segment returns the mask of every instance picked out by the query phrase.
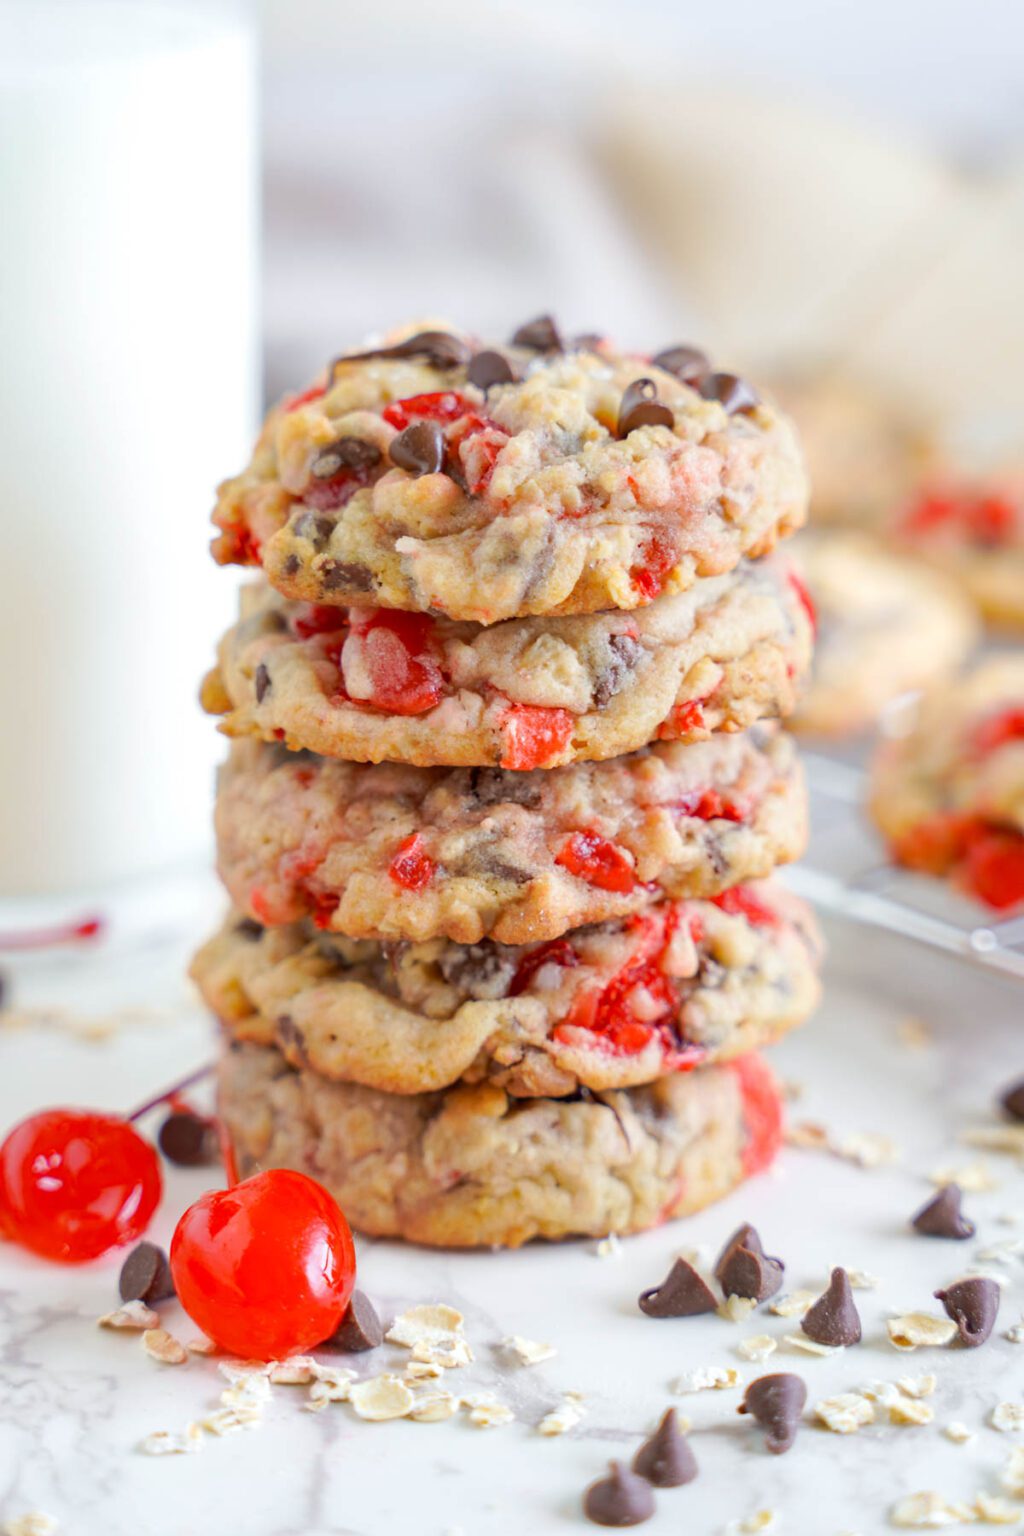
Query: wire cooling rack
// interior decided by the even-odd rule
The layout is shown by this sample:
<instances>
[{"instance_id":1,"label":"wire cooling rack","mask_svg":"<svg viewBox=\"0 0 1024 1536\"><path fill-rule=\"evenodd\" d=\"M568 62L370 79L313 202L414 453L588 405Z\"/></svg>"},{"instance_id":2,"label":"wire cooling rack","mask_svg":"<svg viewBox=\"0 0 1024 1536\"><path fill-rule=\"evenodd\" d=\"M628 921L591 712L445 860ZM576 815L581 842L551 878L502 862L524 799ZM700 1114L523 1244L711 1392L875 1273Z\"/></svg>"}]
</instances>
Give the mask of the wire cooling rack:
<instances>
[{"instance_id":1,"label":"wire cooling rack","mask_svg":"<svg viewBox=\"0 0 1024 1536\"><path fill-rule=\"evenodd\" d=\"M856 921L905 936L988 969L1024 980L1024 914L1001 919L975 902L952 891L944 882L915 875L893 865L864 811L867 777L863 762L806 750L803 754L811 795L812 833L809 851L803 862L787 871L787 884L819 908Z\"/></svg>"}]
</instances>

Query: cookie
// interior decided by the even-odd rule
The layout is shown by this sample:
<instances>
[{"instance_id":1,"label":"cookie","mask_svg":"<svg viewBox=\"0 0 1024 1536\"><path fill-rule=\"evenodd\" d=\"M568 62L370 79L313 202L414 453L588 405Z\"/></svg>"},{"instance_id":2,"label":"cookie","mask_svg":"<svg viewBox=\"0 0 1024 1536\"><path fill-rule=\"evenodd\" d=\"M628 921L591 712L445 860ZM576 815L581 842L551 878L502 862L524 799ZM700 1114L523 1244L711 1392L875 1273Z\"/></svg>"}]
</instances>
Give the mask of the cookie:
<instances>
[{"instance_id":1,"label":"cookie","mask_svg":"<svg viewBox=\"0 0 1024 1536\"><path fill-rule=\"evenodd\" d=\"M282 924L313 916L321 927L357 938L424 940L441 936L469 945L488 935L507 945L555 938L572 928L641 910L660 897L711 896L739 882L762 877L801 854L806 840L806 791L792 741L767 722L744 733L721 734L699 743L662 742L619 759L522 774L500 769L426 769L394 764L352 764L251 741L236 742L219 776L215 815L219 873L237 907L263 924Z\"/></svg>"},{"instance_id":2,"label":"cookie","mask_svg":"<svg viewBox=\"0 0 1024 1536\"><path fill-rule=\"evenodd\" d=\"M992 625L1015 633L1024 630L1024 475L1018 470L975 483L935 482L906 503L895 520L894 537L898 544L951 575Z\"/></svg>"},{"instance_id":3,"label":"cookie","mask_svg":"<svg viewBox=\"0 0 1024 1536\"><path fill-rule=\"evenodd\" d=\"M267 930L235 916L199 951L191 971L207 1003L236 1037L279 1047L291 1063L333 1080L354 1081L389 1093L406 1094L445 1088L460 1080L489 1080L518 1097L628 1087L757 1049L805 1020L817 1002L818 937L810 912L795 896L766 883L733 889L709 902L664 903L640 915L583 928L544 944L512 947L486 940L467 946L440 939L418 944L385 944L318 933L309 923Z\"/></svg>"},{"instance_id":4,"label":"cookie","mask_svg":"<svg viewBox=\"0 0 1024 1536\"><path fill-rule=\"evenodd\" d=\"M791 724L798 731L836 738L872 727L891 700L952 673L962 663L977 638L978 627L973 607L946 577L914 560L888 552L881 544L859 533L837 531L800 536L792 552L817 612L817 635L810 683L801 698Z\"/></svg>"},{"instance_id":5,"label":"cookie","mask_svg":"<svg viewBox=\"0 0 1024 1536\"><path fill-rule=\"evenodd\" d=\"M780 1144L782 1115L779 1090L766 1065L756 1057L665 1079L648 1087L578 1099L514 1099L493 1083L460 1086L446 1092L401 1097L323 1078L308 1068L293 1069L273 1047L242 1044L226 1051L219 1071L219 1109L241 1176L276 1165L306 1172L329 1188L355 1229L370 1235L448 1247L517 1246L533 1239L637 1232L706 1206L772 1162Z\"/></svg>"},{"instance_id":6,"label":"cookie","mask_svg":"<svg viewBox=\"0 0 1024 1536\"><path fill-rule=\"evenodd\" d=\"M893 508L913 493L922 476L931 471L940 460L936 440L928 422L901 402L857 379L827 369L775 381L776 395L795 421L808 468L812 492L813 523L879 530L890 520Z\"/></svg>"},{"instance_id":7,"label":"cookie","mask_svg":"<svg viewBox=\"0 0 1024 1536\"><path fill-rule=\"evenodd\" d=\"M990 656L958 681L933 689L922 700L908 735L883 743L874 764L870 795L870 810L898 862L927 873L950 877L957 886L998 910L1024 903L1024 652Z\"/></svg>"},{"instance_id":8,"label":"cookie","mask_svg":"<svg viewBox=\"0 0 1024 1536\"><path fill-rule=\"evenodd\" d=\"M544 620L524 619L483 627L376 609L314 607L290 602L263 584L243 589L241 620L221 641L218 665L203 684L202 702L209 712L223 715L222 728L230 736L253 736L353 761L529 769L618 756L660 739L698 740L717 730L736 730L791 710L810 658L811 622L786 563L773 558L697 582L686 593L664 598L633 614L610 612Z\"/></svg>"},{"instance_id":9,"label":"cookie","mask_svg":"<svg viewBox=\"0 0 1024 1536\"><path fill-rule=\"evenodd\" d=\"M808 487L791 423L740 379L718 373L693 349L671 349L654 362L593 339L564 345L549 322L545 333L494 352L456 333L398 331L388 345L335 359L318 385L271 410L246 470L220 487L213 552L218 561L262 565L274 586L290 597L319 604L366 605L426 612L487 624L514 617L637 608L661 592L681 591L698 577L726 573L743 555L759 556L804 521Z\"/></svg>"}]
</instances>

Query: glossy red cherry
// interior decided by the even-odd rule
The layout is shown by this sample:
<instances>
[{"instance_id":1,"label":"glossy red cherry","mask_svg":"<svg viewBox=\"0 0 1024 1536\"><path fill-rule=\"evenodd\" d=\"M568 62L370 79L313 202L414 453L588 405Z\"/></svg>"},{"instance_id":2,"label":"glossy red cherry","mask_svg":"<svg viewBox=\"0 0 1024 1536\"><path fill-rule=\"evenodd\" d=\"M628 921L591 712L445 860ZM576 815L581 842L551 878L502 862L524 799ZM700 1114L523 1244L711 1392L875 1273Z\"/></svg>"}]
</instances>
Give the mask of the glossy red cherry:
<instances>
[{"instance_id":1,"label":"glossy red cherry","mask_svg":"<svg viewBox=\"0 0 1024 1536\"><path fill-rule=\"evenodd\" d=\"M136 1240L145 1232L161 1197L162 1183L157 1152L121 1117L69 1109L51 1109L29 1117L13 1129L0 1147L0 1219L9 1238L45 1258L71 1264L93 1260L111 1249Z\"/></svg>"},{"instance_id":2,"label":"glossy red cherry","mask_svg":"<svg viewBox=\"0 0 1024 1536\"><path fill-rule=\"evenodd\" d=\"M311 1178L294 1171L271 1168L225 1190L207 1192L186 1211L177 1225L169 1255L177 1294L192 1320L224 1349L243 1358L269 1360L308 1350L330 1336L342 1321L355 1281L355 1248L347 1222L330 1194Z\"/></svg>"}]
</instances>

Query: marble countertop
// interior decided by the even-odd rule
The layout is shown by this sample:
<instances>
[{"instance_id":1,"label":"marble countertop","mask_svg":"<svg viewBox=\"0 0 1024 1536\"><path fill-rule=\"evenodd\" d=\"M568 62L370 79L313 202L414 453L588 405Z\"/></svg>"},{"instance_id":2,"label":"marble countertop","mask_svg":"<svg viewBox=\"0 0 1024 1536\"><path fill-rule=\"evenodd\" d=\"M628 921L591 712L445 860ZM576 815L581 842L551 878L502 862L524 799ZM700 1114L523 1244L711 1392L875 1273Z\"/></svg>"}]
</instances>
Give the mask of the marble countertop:
<instances>
[{"instance_id":1,"label":"marble countertop","mask_svg":"<svg viewBox=\"0 0 1024 1536\"><path fill-rule=\"evenodd\" d=\"M776 1529L792 1536L885 1532L895 1499L929 1488L957 1500L995 1492L1015 1440L986 1422L996 1402L1024 1402L1024 1347L1002 1337L1024 1306L1024 1261L1013 1253L986 1263L1007 1280L997 1332L985 1348L897 1352L886 1340L885 1318L911 1308L939 1309L930 1295L976 1260L979 1250L1024 1236L1024 1171L1011 1156L985 1153L993 1188L965 1197L979 1233L969 1244L927 1240L908 1232L907 1218L925 1201L937 1165L977 1163L981 1155L961 1141L967 1127L993 1122L993 1091L1024 1070L1021 990L881 934L838 926L832 930L826 1002L814 1024L773 1053L779 1072L800 1089L790 1118L822 1122L837 1139L862 1134L892 1138L900 1160L871 1169L823 1152L788 1148L776 1170L699 1217L623 1243L610 1258L588 1242L499 1254L435 1253L383 1242L359 1242L360 1282L386 1312L434 1299L462 1310L476 1361L447 1380L456 1391L491 1391L515 1412L514 1422L482 1430L462 1416L440 1424L360 1422L346 1404L304 1413L304 1389L276 1387L260 1428L205 1441L199 1454L156 1458L139 1453L139 1441L153 1430L178 1430L215 1407L224 1384L211 1358L162 1367L146 1356L137 1337L96 1328L116 1300L117 1259L80 1270L48 1267L6 1244L0 1251L0 1525L34 1511L50 1515L67 1536L400 1536L581 1531L580 1493L612 1457L628 1457L668 1403L690 1417L700 1476L689 1487L660 1494L649 1532L737 1533L758 1510L775 1511ZM34 1108L66 1101L125 1110L209 1057L210 1029L180 976L190 935L141 933L106 955L20 966L0 1043L0 1128ZM743 1219L754 1219L769 1250L787 1261L787 1288L821 1289L832 1263L873 1272L880 1285L857 1293L866 1342L827 1359L780 1348L767 1364L750 1364L735 1349L745 1335L791 1333L794 1323L763 1311L738 1324L715 1316L657 1323L638 1313L636 1294L662 1277L677 1251L698 1247L709 1257ZM809 1415L792 1453L772 1458L737 1408L739 1389L673 1396L670 1384L692 1367L735 1366L744 1382L771 1369L797 1370L808 1383ZM918 1427L875 1424L847 1437L827 1432L810 1417L815 1401L873 1380L935 1372L934 1422ZM177 1213L203 1189L204 1175L171 1170L154 1237L167 1242ZM569 1390L582 1393L587 1416L572 1433L546 1439L535 1425ZM511 1367L495 1345L510 1333L553 1344L558 1354L538 1366ZM165 1306L164 1324L184 1339L195 1333L175 1303ZM356 1362L367 1374L387 1367L400 1352L390 1346ZM214 895L206 887L186 926L200 933ZM956 1445L942 1431L953 1420L967 1425L974 1438ZM54 1011L50 1021L18 1028L22 1011ZM90 1027L117 1013L112 1031Z\"/></svg>"}]
</instances>

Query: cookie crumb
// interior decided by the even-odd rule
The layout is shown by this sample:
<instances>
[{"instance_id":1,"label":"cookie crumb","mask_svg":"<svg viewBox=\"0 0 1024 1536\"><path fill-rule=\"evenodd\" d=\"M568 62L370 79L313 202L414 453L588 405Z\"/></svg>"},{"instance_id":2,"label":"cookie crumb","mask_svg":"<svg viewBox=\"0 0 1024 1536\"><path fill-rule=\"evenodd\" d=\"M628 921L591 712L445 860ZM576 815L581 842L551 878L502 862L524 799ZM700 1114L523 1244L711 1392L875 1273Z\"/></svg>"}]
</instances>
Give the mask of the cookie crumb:
<instances>
[{"instance_id":1,"label":"cookie crumb","mask_svg":"<svg viewBox=\"0 0 1024 1536\"><path fill-rule=\"evenodd\" d=\"M1024 1404L1009 1402L1001 1402L994 1407L989 1418L989 1422L992 1427L1004 1433L1017 1433L1024 1429Z\"/></svg>"},{"instance_id":2,"label":"cookie crumb","mask_svg":"<svg viewBox=\"0 0 1024 1536\"><path fill-rule=\"evenodd\" d=\"M965 1424L959 1421L952 1421L944 1426L942 1432L947 1439L956 1444L967 1444L974 1440L975 1435Z\"/></svg>"},{"instance_id":3,"label":"cookie crumb","mask_svg":"<svg viewBox=\"0 0 1024 1536\"><path fill-rule=\"evenodd\" d=\"M740 1374L734 1367L710 1366L694 1368L681 1374L671 1385L672 1392L677 1395L686 1395L706 1390L729 1390L738 1387L740 1383Z\"/></svg>"},{"instance_id":4,"label":"cookie crumb","mask_svg":"<svg viewBox=\"0 0 1024 1536\"><path fill-rule=\"evenodd\" d=\"M610 1233L594 1245L593 1251L597 1257L604 1259L612 1258L616 1259L621 1257L622 1245L618 1236L614 1233Z\"/></svg>"}]
</instances>

